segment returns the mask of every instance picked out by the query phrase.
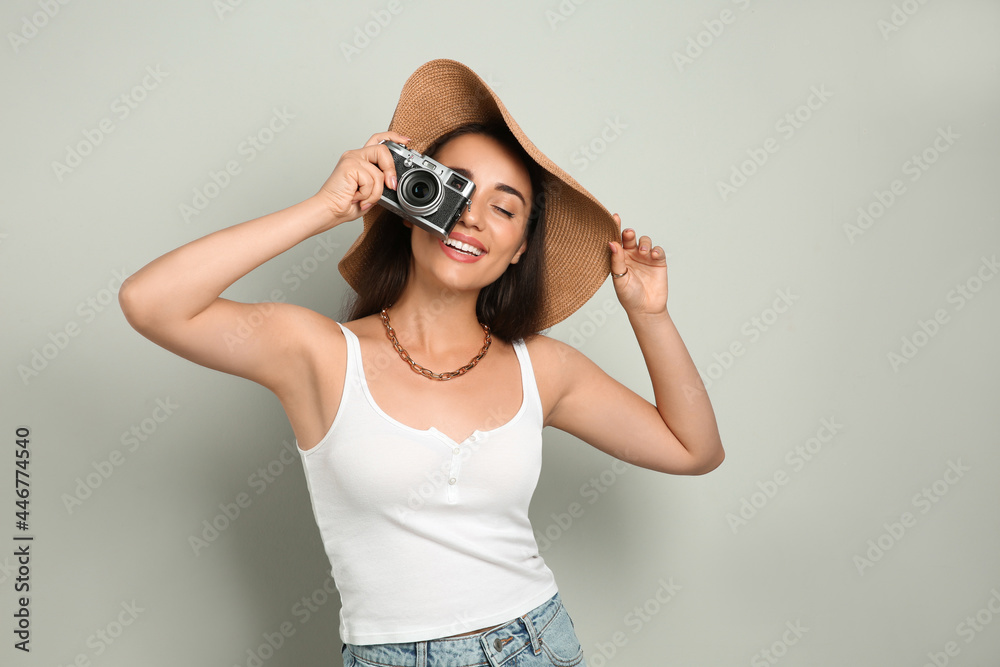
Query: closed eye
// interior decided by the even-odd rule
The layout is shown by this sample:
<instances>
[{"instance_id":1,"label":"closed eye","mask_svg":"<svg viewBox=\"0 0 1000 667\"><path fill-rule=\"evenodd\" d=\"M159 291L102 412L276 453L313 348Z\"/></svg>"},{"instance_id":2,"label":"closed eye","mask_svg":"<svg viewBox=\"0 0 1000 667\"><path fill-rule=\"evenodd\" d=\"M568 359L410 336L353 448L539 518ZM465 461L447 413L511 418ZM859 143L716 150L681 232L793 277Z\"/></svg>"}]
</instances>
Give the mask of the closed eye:
<instances>
[{"instance_id":1,"label":"closed eye","mask_svg":"<svg viewBox=\"0 0 1000 667\"><path fill-rule=\"evenodd\" d=\"M493 209L494 208L499 212L509 218L513 218L514 214L498 206L493 205Z\"/></svg>"}]
</instances>

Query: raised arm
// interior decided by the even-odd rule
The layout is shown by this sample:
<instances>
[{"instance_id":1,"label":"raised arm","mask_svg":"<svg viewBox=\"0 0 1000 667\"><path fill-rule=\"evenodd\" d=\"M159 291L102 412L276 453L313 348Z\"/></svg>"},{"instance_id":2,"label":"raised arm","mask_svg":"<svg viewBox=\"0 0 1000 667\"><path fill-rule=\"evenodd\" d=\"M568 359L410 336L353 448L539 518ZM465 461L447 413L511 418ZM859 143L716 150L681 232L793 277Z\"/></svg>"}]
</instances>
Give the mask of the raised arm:
<instances>
[{"instance_id":1,"label":"raised arm","mask_svg":"<svg viewBox=\"0 0 1000 667\"><path fill-rule=\"evenodd\" d=\"M199 364L255 381L277 392L296 372L311 332L317 330L321 316L304 308L285 303L245 304L219 297L223 291L248 272L306 239L358 217L380 199L384 182L394 187L395 172L389 149L377 143L384 138L406 142L406 138L393 132L374 135L363 148L345 152L327 181L317 194L291 207L205 235L156 259L125 280L119 292L119 302L129 323L141 334L162 347ZM252 336L238 336L251 322Z\"/></svg>"},{"instance_id":2,"label":"raised arm","mask_svg":"<svg viewBox=\"0 0 1000 667\"><path fill-rule=\"evenodd\" d=\"M704 474L718 467L724 459L724 451L713 409L701 378L667 310L667 283L665 254L659 246L653 247L648 236L638 238L633 230L626 230L620 243L612 243L612 272L624 276L613 278L617 295L631 323L648 369L654 392L655 406L611 377L577 350L557 341L549 342L550 354L546 355L554 376L560 378L555 393L559 397L549 415L547 423L570 433L613 456L642 467L672 474Z\"/></svg>"}]
</instances>

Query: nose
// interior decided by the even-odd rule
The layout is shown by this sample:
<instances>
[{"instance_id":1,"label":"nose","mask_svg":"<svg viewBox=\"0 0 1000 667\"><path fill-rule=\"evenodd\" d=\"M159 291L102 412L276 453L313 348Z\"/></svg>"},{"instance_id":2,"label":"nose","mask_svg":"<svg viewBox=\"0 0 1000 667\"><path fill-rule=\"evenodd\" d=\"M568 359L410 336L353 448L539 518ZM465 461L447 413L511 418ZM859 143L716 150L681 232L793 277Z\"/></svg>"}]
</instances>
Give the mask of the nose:
<instances>
[{"instance_id":1,"label":"nose","mask_svg":"<svg viewBox=\"0 0 1000 667\"><path fill-rule=\"evenodd\" d=\"M477 200L474 192L469 203L463 210L459 218L458 223L463 224L468 227L474 227L482 232L482 217L477 207Z\"/></svg>"}]
</instances>

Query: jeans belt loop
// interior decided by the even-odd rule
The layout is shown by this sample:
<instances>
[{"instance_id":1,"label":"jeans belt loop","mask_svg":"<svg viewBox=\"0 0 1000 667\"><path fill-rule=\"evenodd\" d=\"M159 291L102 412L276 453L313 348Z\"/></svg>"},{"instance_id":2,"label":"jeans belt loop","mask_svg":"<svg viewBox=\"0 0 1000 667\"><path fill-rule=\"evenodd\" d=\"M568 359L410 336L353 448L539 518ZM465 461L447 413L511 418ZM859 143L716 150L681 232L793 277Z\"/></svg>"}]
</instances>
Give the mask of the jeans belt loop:
<instances>
[{"instance_id":1,"label":"jeans belt loop","mask_svg":"<svg viewBox=\"0 0 1000 667\"><path fill-rule=\"evenodd\" d=\"M519 617L526 629L529 635L532 648L535 655L539 655L541 652L541 647L540 640L533 622L526 614L520 617Z\"/></svg>"},{"instance_id":2,"label":"jeans belt loop","mask_svg":"<svg viewBox=\"0 0 1000 667\"><path fill-rule=\"evenodd\" d=\"M427 641L418 641L415 646L416 650L416 667L426 667L427 663L427 651L428 645Z\"/></svg>"}]
</instances>

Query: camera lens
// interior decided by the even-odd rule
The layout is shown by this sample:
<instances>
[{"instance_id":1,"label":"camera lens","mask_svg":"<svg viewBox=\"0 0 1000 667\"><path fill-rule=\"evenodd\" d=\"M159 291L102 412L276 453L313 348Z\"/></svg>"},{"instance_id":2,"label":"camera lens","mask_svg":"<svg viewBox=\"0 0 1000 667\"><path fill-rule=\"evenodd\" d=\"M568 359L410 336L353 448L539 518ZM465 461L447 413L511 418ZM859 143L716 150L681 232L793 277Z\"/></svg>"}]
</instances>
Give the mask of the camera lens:
<instances>
[{"instance_id":1,"label":"camera lens","mask_svg":"<svg viewBox=\"0 0 1000 667\"><path fill-rule=\"evenodd\" d=\"M418 176L412 179L407 190L408 198L415 204L423 204L432 200L437 190L436 184L427 179Z\"/></svg>"},{"instance_id":2,"label":"camera lens","mask_svg":"<svg viewBox=\"0 0 1000 667\"><path fill-rule=\"evenodd\" d=\"M408 212L414 215L423 216L434 212L440 205L443 195L443 190L437 176L432 172L422 169L411 169L402 176L398 188L400 206Z\"/></svg>"}]
</instances>

